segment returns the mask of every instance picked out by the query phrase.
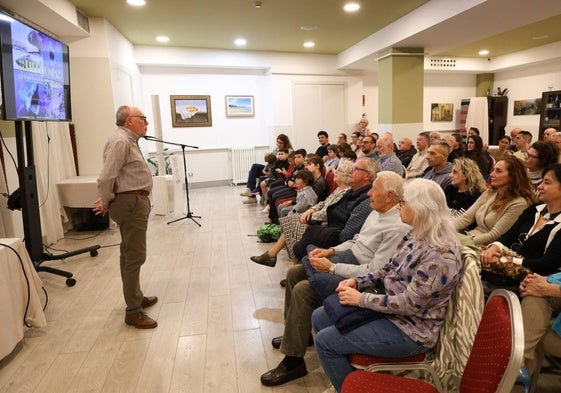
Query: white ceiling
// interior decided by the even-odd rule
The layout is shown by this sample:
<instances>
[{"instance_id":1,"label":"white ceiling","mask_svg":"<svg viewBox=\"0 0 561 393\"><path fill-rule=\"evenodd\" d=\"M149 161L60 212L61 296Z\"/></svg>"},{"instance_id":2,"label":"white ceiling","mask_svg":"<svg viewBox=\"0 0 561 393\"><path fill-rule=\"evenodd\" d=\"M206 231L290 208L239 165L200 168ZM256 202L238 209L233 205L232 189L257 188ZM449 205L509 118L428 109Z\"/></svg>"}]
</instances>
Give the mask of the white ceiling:
<instances>
[{"instance_id":1,"label":"white ceiling","mask_svg":"<svg viewBox=\"0 0 561 393\"><path fill-rule=\"evenodd\" d=\"M64 21L48 12L48 6L61 8L61 4L73 4L89 17L100 17L106 19L134 45L157 45L183 47L259 51L293 52L338 55L338 64L341 69L371 70L377 57L388 48L420 47L427 56L466 58L480 59L477 50L488 49L490 59L554 43L561 43L561 0L355 0L362 5L357 13L350 15L341 10L346 0L262 0L262 8L254 8L255 0L209 0L196 2L187 0L147 0L147 5L141 8L131 7L123 0L61 0L54 1L36 0L0 0L1 5L33 21L68 41L76 40L81 35L67 30ZM232 41L238 37L243 37L249 42L244 49L236 48ZM156 43L155 36L164 34L171 38L167 44ZM312 50L301 46L305 40L312 40L317 44ZM317 26L316 30L302 30L301 26ZM551 53L552 57L561 55Z\"/></svg>"}]
</instances>

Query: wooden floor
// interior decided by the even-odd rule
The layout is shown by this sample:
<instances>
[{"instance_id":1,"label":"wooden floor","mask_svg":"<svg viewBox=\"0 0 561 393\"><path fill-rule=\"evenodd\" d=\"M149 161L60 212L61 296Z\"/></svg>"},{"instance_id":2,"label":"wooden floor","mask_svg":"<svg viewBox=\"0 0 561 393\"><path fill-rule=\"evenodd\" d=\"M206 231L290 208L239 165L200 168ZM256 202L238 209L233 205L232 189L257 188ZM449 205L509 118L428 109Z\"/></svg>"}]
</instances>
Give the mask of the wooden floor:
<instances>
[{"instance_id":1,"label":"wooden floor","mask_svg":"<svg viewBox=\"0 0 561 393\"><path fill-rule=\"evenodd\" d=\"M46 314L49 327L29 330L12 355L0 362L0 393L127 392L163 393L168 392L211 393L296 392L321 393L329 384L312 347L305 357L309 373L305 378L274 388L263 387L259 381L259 375L278 364L283 355L269 345L272 337L282 334L284 290L278 285L291 264L283 251L275 269L253 264L248 258L266 250L269 245L257 243L256 230L266 219L259 205L241 205L240 187L217 187L190 190L190 205L195 215L202 215L200 228L189 219L167 225L173 217L151 215L148 236L148 259L142 270L141 281L145 295L157 295L160 302L146 311L160 323L156 329L143 331L124 325L124 308L118 262L120 237L116 228L98 232L70 233L53 248L71 250L95 244L104 246L95 259L86 254L63 261L49 262L49 266L60 266L73 272L77 281L74 287L65 287L65 279L40 272L49 298ZM545 377L540 379L545 387L537 391L545 393L561 391L561 377Z\"/></svg>"}]
</instances>

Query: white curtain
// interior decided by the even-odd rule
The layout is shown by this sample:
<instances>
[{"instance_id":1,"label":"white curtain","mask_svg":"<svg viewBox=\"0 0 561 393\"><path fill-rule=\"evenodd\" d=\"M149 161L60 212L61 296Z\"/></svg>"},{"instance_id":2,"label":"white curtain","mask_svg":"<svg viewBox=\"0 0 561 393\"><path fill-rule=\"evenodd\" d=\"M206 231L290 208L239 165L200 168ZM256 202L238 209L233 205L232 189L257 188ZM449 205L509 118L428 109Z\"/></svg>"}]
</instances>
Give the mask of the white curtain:
<instances>
[{"instance_id":1,"label":"white curtain","mask_svg":"<svg viewBox=\"0 0 561 393\"><path fill-rule=\"evenodd\" d=\"M60 122L33 122L32 127L34 159L35 164L42 231L43 236L46 240L47 244L51 244L64 237L64 233L62 224L65 217L64 209L60 202L57 189L56 183L69 177L76 176L68 123Z\"/></svg>"},{"instance_id":2,"label":"white curtain","mask_svg":"<svg viewBox=\"0 0 561 393\"><path fill-rule=\"evenodd\" d=\"M467 116L466 117L466 130L469 130L470 127L475 127L479 129L481 138L482 138L484 144L488 144L489 139L488 137L489 133L488 126L489 121L488 118L488 102L487 97L472 97L470 99Z\"/></svg>"}]
</instances>

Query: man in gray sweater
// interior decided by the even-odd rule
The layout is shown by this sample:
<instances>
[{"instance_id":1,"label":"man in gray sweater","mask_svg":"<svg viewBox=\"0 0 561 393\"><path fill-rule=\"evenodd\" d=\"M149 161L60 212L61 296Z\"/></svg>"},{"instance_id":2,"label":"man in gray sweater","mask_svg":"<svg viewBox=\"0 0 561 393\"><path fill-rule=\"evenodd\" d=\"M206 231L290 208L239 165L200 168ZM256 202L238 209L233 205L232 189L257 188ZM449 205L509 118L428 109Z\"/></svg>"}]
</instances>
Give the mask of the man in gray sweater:
<instances>
[{"instance_id":1,"label":"man in gray sweater","mask_svg":"<svg viewBox=\"0 0 561 393\"><path fill-rule=\"evenodd\" d=\"M322 300L334 292L339 282L344 279L358 276L381 268L392 256L399 242L412 227L401 222L399 212L395 207L402 195L403 184L404 180L399 175L394 176L393 172L387 171L380 172L369 193L370 205L373 210L365 222L360 232L351 239L337 246L327 249L309 247L308 256L303 258L302 263L306 270L309 282Z\"/></svg>"},{"instance_id":2,"label":"man in gray sweater","mask_svg":"<svg viewBox=\"0 0 561 393\"><path fill-rule=\"evenodd\" d=\"M394 253L398 244L411 227L401 222L396 205L403 196L403 178L392 171L379 172L368 194L371 208L375 211L366 220L359 234L352 239L338 246L325 250L312 251L309 269L315 269L317 277L322 276L328 278L325 285L332 288L331 293L334 293L337 283L345 278L350 277L382 267ZM261 375L261 383L268 386L276 386L304 376L308 373L303 358L310 341L312 312L322 304L322 298L307 279L306 269L301 263L290 268L287 274L287 282L284 313L285 321L284 336L273 338L271 344L286 356L277 367ZM326 257L334 255L330 260Z\"/></svg>"}]
</instances>

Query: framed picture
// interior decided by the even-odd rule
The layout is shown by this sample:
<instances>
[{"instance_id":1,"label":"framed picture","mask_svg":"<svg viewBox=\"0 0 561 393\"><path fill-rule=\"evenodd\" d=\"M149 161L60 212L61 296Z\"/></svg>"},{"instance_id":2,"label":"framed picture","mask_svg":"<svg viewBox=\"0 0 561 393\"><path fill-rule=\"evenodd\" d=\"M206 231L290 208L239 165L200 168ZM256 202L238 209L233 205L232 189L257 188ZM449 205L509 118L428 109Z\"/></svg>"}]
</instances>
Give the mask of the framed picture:
<instances>
[{"instance_id":1,"label":"framed picture","mask_svg":"<svg viewBox=\"0 0 561 393\"><path fill-rule=\"evenodd\" d=\"M541 113L541 98L534 98L536 99L516 100L514 101L513 112L513 116L528 115L535 115Z\"/></svg>"},{"instance_id":2,"label":"framed picture","mask_svg":"<svg viewBox=\"0 0 561 393\"><path fill-rule=\"evenodd\" d=\"M445 103L431 103L431 122L451 122L453 119L453 104Z\"/></svg>"},{"instance_id":3,"label":"framed picture","mask_svg":"<svg viewBox=\"0 0 561 393\"><path fill-rule=\"evenodd\" d=\"M226 117L254 117L254 96L225 96Z\"/></svg>"},{"instance_id":4,"label":"framed picture","mask_svg":"<svg viewBox=\"0 0 561 393\"><path fill-rule=\"evenodd\" d=\"M174 127L199 127L212 126L212 117L210 96L206 95L177 95L173 96L170 96L171 107L172 125Z\"/></svg>"}]
</instances>

